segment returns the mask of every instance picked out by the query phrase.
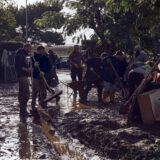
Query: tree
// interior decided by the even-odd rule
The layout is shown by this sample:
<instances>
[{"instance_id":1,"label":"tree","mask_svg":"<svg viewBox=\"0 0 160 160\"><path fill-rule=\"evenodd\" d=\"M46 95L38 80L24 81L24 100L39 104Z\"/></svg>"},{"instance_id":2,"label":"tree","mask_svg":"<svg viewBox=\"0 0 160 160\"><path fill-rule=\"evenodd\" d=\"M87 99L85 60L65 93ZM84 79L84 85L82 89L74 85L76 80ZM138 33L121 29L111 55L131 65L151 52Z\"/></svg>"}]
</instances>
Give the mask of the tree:
<instances>
[{"instance_id":1,"label":"tree","mask_svg":"<svg viewBox=\"0 0 160 160\"><path fill-rule=\"evenodd\" d=\"M72 9L76 10L76 14L73 16L68 16L68 20L66 24L65 29L66 30L68 35L70 35L74 34L77 30L86 28L90 28L94 30L97 36L100 38L102 46L104 50L108 50L108 47L107 42L105 36L107 33L108 26L111 25L112 21L111 17L110 16L104 9L106 1L107 0L96 1L98 0L84 0L70 1L68 0L67 2L67 6Z\"/></svg>"},{"instance_id":2,"label":"tree","mask_svg":"<svg viewBox=\"0 0 160 160\"><path fill-rule=\"evenodd\" d=\"M45 29L46 32L43 32L42 41L43 41L47 43L51 42L52 43L56 45L64 45L64 38L62 37L62 33L59 33L55 31L53 32L51 32L51 28L53 30L61 29L64 24L65 24L65 20L64 13L61 12L61 11L63 8L64 1L58 0L45 0L45 2L44 2L47 6L51 6L55 8L54 10L50 10L46 11L43 13L41 18L36 20L35 19L35 24L39 27L43 29Z\"/></svg>"},{"instance_id":3,"label":"tree","mask_svg":"<svg viewBox=\"0 0 160 160\"><path fill-rule=\"evenodd\" d=\"M52 3L52 5L49 5L46 0L45 2L38 2L34 4L30 5L28 5L28 25L27 27L29 40L33 43L43 42L44 34L47 30L47 29L44 24L45 24L45 21L43 21L43 17L44 17L51 12L54 12L54 15L57 15L57 19L58 19L58 15L60 15L60 13L61 7ZM18 33L19 33L23 36L21 37L25 37L26 31L26 19L25 21L26 8L24 7L22 7L19 9L16 7L11 6L10 9L14 14L16 18L16 25L18 29ZM55 26L54 27L57 25L56 30L60 24L58 21L54 21ZM62 39L62 44L64 40ZM57 42L58 41L60 40L58 38ZM56 34L61 34L59 33L58 33ZM56 38L55 36L54 40ZM59 45L60 42L58 42Z\"/></svg>"},{"instance_id":4,"label":"tree","mask_svg":"<svg viewBox=\"0 0 160 160\"><path fill-rule=\"evenodd\" d=\"M6 1L8 0L1 0L0 3L0 8L4 8L6 4L7 5L9 2L13 2L10 0Z\"/></svg>"},{"instance_id":5,"label":"tree","mask_svg":"<svg viewBox=\"0 0 160 160\"><path fill-rule=\"evenodd\" d=\"M61 34L60 34L56 32L47 31L42 34L42 37L41 41L45 43L49 43L57 45L64 45L64 40Z\"/></svg>"},{"instance_id":6,"label":"tree","mask_svg":"<svg viewBox=\"0 0 160 160\"><path fill-rule=\"evenodd\" d=\"M45 0L44 4L52 9L47 10L41 14L41 18L37 19L35 22L37 25L41 27L47 29L45 28L49 29L53 28L55 29L59 29L64 25L65 21L64 14L61 12L60 12L63 8L64 1L58 0Z\"/></svg>"},{"instance_id":7,"label":"tree","mask_svg":"<svg viewBox=\"0 0 160 160\"><path fill-rule=\"evenodd\" d=\"M0 19L0 40L2 41L6 40L4 41L10 40L16 35L15 26L16 26L16 22L14 14L11 14L13 13L9 11L7 5L8 7L7 3L8 4L6 0L2 0L0 3L0 16L1 14Z\"/></svg>"},{"instance_id":8,"label":"tree","mask_svg":"<svg viewBox=\"0 0 160 160\"><path fill-rule=\"evenodd\" d=\"M153 45L158 46L159 38L158 38L160 33L159 30L160 28L159 23L160 13L159 15L160 9L159 0L132 0L134 1L128 0L100 0L102 1L94 0L82 0L72 1L68 0L67 3L70 8L76 10L75 14L68 17L68 20L65 28L68 35L74 34L78 30L82 28L92 28L95 32L96 36L98 37L98 41L100 40L103 50L109 52L114 53L114 51L118 49L122 49L126 51L131 52L133 45L137 43L141 44L144 48L153 51Z\"/></svg>"},{"instance_id":9,"label":"tree","mask_svg":"<svg viewBox=\"0 0 160 160\"><path fill-rule=\"evenodd\" d=\"M113 0L107 0L106 6L107 10L111 11L118 14L121 14L122 12L126 15L130 15L127 19L128 23L129 35L131 40L134 44L137 43L141 44L144 48L154 53L159 52L160 50L160 2L159 0L136 0L132 1L128 0L119 0L121 1Z\"/></svg>"}]
</instances>

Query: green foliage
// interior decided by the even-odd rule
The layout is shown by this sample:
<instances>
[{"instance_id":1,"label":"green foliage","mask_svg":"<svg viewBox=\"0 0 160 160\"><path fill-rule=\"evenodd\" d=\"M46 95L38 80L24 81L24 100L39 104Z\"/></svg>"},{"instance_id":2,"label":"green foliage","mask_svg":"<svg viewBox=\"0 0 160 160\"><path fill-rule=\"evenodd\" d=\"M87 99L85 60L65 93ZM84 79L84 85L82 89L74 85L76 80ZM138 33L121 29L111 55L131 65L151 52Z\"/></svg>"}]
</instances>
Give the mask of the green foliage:
<instances>
[{"instance_id":1,"label":"green foliage","mask_svg":"<svg viewBox=\"0 0 160 160\"><path fill-rule=\"evenodd\" d=\"M52 7L52 10L47 10L40 15L42 16L38 19L34 21L36 25L37 25L42 28L48 29L52 28L56 29L60 29L64 24L65 22L65 18L63 13L61 12L60 12L63 8L64 1L58 0L45 0L44 4L47 6Z\"/></svg>"},{"instance_id":2,"label":"green foliage","mask_svg":"<svg viewBox=\"0 0 160 160\"><path fill-rule=\"evenodd\" d=\"M103 50L113 54L116 50L120 49L128 53L132 54L133 46L138 43L146 50L150 52L156 53L160 51L160 1L158 0L100 0L102 1L94 0L82 0L72 1L68 0L66 5L77 12L73 15L69 15L65 28L68 35L72 35L78 30L82 28L90 28L94 30L97 38L98 49L100 44L102 49Z\"/></svg>"},{"instance_id":3,"label":"green foliage","mask_svg":"<svg viewBox=\"0 0 160 160\"><path fill-rule=\"evenodd\" d=\"M72 9L76 9L76 13L74 16L70 15L66 24L65 29L68 35L75 33L78 29L85 28L90 28L94 30L96 34L100 39L101 41L102 47L104 50L108 50L108 47L106 42L105 33L108 27L108 25L110 25L112 21L111 16L106 12L105 12L104 8L106 1L107 0L100 0L102 1L94 0L78 0L76 1L67 1L67 6L71 8Z\"/></svg>"},{"instance_id":4,"label":"green foliage","mask_svg":"<svg viewBox=\"0 0 160 160\"><path fill-rule=\"evenodd\" d=\"M113 12L118 14L119 15L123 15L123 20L125 17L128 22L128 26L127 24L123 25L126 26L126 32L128 28L129 34L130 40L131 40L133 44L139 43L141 45L147 50L154 53L154 54L160 51L160 48L158 44L160 43L160 20L159 22L160 16L160 1L158 0L136 0L132 1L128 0L119 0L121 1L113 0L107 0L106 7L110 12ZM122 25L120 22L119 26L122 27ZM117 19L115 22L118 23Z\"/></svg>"},{"instance_id":5,"label":"green foliage","mask_svg":"<svg viewBox=\"0 0 160 160\"><path fill-rule=\"evenodd\" d=\"M82 40L82 48L83 50L87 50L88 53L90 57L96 56L100 56L100 53L104 52L103 51L103 47L102 49L101 44L99 39L96 35L92 35L91 40Z\"/></svg>"},{"instance_id":6,"label":"green foliage","mask_svg":"<svg viewBox=\"0 0 160 160\"><path fill-rule=\"evenodd\" d=\"M12 39L12 41L19 42L24 42L24 38L20 35L17 36Z\"/></svg>"},{"instance_id":7,"label":"green foliage","mask_svg":"<svg viewBox=\"0 0 160 160\"><path fill-rule=\"evenodd\" d=\"M1 8L0 11L0 35L1 35L0 38L1 41L5 40L9 40L13 38L16 33L15 31L16 21L14 16L8 9L4 8L5 9Z\"/></svg>"},{"instance_id":8,"label":"green foliage","mask_svg":"<svg viewBox=\"0 0 160 160\"><path fill-rule=\"evenodd\" d=\"M56 45L64 45L64 40L61 34L60 34L56 32L52 33L54 32L46 31L48 32L44 32L42 35L42 42L46 43L50 43Z\"/></svg>"},{"instance_id":9,"label":"green foliage","mask_svg":"<svg viewBox=\"0 0 160 160\"><path fill-rule=\"evenodd\" d=\"M40 19L35 20L35 24L42 28L46 29L47 28L51 28L60 29L63 25L65 21L65 19L63 13L58 13L54 11L47 11L42 14L42 18Z\"/></svg>"},{"instance_id":10,"label":"green foliage","mask_svg":"<svg viewBox=\"0 0 160 160\"><path fill-rule=\"evenodd\" d=\"M52 49L56 54L56 55L61 56L69 56L69 55L73 50L73 46L53 46L51 47L46 47L46 50Z\"/></svg>"},{"instance_id":11,"label":"green foliage","mask_svg":"<svg viewBox=\"0 0 160 160\"><path fill-rule=\"evenodd\" d=\"M44 4L45 2L46 6L50 6L54 7L55 11L59 12L63 9L63 5L65 1L66 0L44 0Z\"/></svg>"},{"instance_id":12,"label":"green foliage","mask_svg":"<svg viewBox=\"0 0 160 160\"><path fill-rule=\"evenodd\" d=\"M1 0L0 3L0 8L2 8L6 7L7 4L12 2L12 0Z\"/></svg>"},{"instance_id":13,"label":"green foliage","mask_svg":"<svg viewBox=\"0 0 160 160\"><path fill-rule=\"evenodd\" d=\"M28 26L27 26L29 41L34 44L36 44L40 42L46 42L46 34L44 34L49 27L46 27L46 25L50 24L50 22L55 29L59 29L62 25L62 24L64 20L62 12L61 14L60 12L62 8L62 4L55 1L52 1L52 3L50 3L46 0L45 2L36 2L38 3L28 5ZM9 8L12 13L14 13L14 14L16 18L16 25L18 29L18 35L15 36L20 36L24 38L25 38L26 34L26 18L25 20L26 14L26 9L25 7L21 7L19 10L18 8L11 5ZM59 44L63 44L64 39L62 37L60 33L53 33L52 35L51 33L53 40L50 38L48 40L49 43L49 40L54 41L54 44ZM52 17L50 16L49 18L49 15L52 15ZM60 41L61 39L61 43Z\"/></svg>"}]
</instances>

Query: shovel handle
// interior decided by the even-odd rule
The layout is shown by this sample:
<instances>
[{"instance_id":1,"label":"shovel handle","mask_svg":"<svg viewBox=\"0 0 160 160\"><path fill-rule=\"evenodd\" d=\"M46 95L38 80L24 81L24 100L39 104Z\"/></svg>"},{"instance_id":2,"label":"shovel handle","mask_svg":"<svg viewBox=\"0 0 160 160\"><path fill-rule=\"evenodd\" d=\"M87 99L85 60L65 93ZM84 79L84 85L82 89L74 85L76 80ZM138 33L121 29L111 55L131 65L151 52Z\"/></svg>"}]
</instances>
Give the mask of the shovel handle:
<instances>
[{"instance_id":1,"label":"shovel handle","mask_svg":"<svg viewBox=\"0 0 160 160\"><path fill-rule=\"evenodd\" d=\"M116 79L117 79L122 90L124 96L126 97L126 92L121 81L119 76L116 70L111 61L109 61L109 63L116 77Z\"/></svg>"},{"instance_id":2,"label":"shovel handle","mask_svg":"<svg viewBox=\"0 0 160 160\"><path fill-rule=\"evenodd\" d=\"M45 75L40 74L42 78L48 89L51 94L52 92L52 91L47 82L44 76ZM35 63L36 62L37 62L34 57L33 55L32 57ZM41 67L37 66L39 72L41 72L40 68Z\"/></svg>"}]
</instances>

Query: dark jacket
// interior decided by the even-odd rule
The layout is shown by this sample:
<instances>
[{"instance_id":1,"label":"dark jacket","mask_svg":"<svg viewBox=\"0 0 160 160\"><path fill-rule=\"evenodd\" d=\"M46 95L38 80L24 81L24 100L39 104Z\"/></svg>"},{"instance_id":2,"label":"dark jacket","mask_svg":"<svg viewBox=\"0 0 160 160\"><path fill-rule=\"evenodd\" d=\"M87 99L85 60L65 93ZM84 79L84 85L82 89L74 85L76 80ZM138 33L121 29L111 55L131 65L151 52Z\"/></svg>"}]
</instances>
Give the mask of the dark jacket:
<instances>
[{"instance_id":1,"label":"dark jacket","mask_svg":"<svg viewBox=\"0 0 160 160\"><path fill-rule=\"evenodd\" d=\"M22 77L26 77L29 76L29 73L25 71L22 70L23 66L25 68L29 67L29 62L28 62L26 57L29 56L27 52L23 49L22 48L20 49L16 52L15 61L15 67L17 75L18 78Z\"/></svg>"},{"instance_id":2,"label":"dark jacket","mask_svg":"<svg viewBox=\"0 0 160 160\"><path fill-rule=\"evenodd\" d=\"M125 61L121 61L117 60L115 56L109 56L105 58L102 63L102 74L101 76L103 80L111 83L114 84L116 80L116 77L114 72L109 62L110 61L115 69L117 73L120 76L118 77L123 77L127 67L127 62Z\"/></svg>"},{"instance_id":3,"label":"dark jacket","mask_svg":"<svg viewBox=\"0 0 160 160\"><path fill-rule=\"evenodd\" d=\"M32 58L33 72L33 78L38 79L42 79L42 78L39 71L37 67L34 67L34 63L36 62L34 61L38 62L39 63L39 67L42 72L44 72L44 76L46 76L46 74L50 71L51 67L48 56L46 55L45 55L34 53L34 58L35 59ZM34 60L36 61L33 60L36 59Z\"/></svg>"},{"instance_id":4,"label":"dark jacket","mask_svg":"<svg viewBox=\"0 0 160 160\"><path fill-rule=\"evenodd\" d=\"M96 57L92 57L94 58L91 58L86 61L87 69L86 74L85 76L86 80L92 81L96 81L101 80L101 76L100 78L101 73L102 65L101 67L102 63L100 62L102 62L100 58ZM89 70L92 68L93 68L93 71Z\"/></svg>"},{"instance_id":5,"label":"dark jacket","mask_svg":"<svg viewBox=\"0 0 160 160\"><path fill-rule=\"evenodd\" d=\"M124 75L128 66L128 64L126 60L122 61L119 61L118 68L118 73L120 77L124 77Z\"/></svg>"},{"instance_id":6,"label":"dark jacket","mask_svg":"<svg viewBox=\"0 0 160 160\"><path fill-rule=\"evenodd\" d=\"M55 66L56 66L56 64L58 61L58 56L55 54L51 54L53 53L49 54L49 57L48 55L50 63L52 67Z\"/></svg>"}]
</instances>

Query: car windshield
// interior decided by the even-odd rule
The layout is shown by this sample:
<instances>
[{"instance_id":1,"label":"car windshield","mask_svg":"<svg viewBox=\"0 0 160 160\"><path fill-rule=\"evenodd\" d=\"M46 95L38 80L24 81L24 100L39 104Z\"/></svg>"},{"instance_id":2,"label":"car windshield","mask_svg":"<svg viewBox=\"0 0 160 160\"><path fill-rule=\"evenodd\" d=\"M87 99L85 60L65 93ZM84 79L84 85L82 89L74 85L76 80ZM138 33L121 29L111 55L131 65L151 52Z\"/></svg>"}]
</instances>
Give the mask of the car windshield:
<instances>
[{"instance_id":1,"label":"car windshield","mask_svg":"<svg viewBox=\"0 0 160 160\"><path fill-rule=\"evenodd\" d=\"M61 57L61 61L67 61L68 59L68 57Z\"/></svg>"}]
</instances>

